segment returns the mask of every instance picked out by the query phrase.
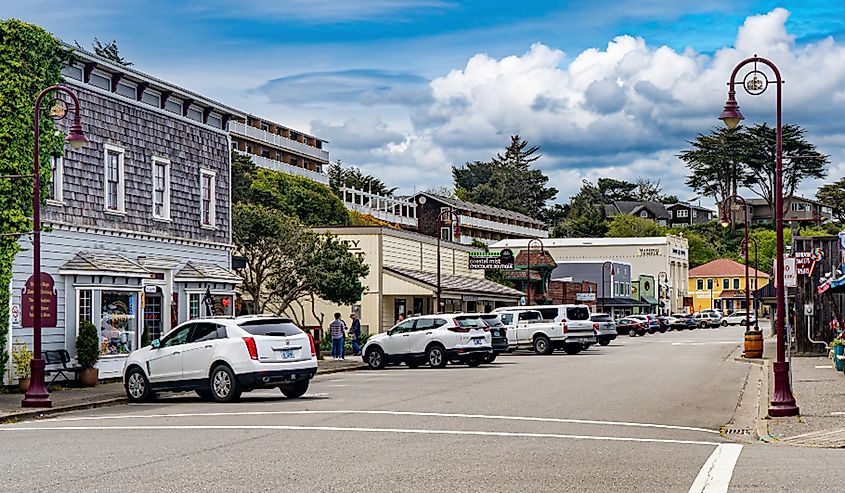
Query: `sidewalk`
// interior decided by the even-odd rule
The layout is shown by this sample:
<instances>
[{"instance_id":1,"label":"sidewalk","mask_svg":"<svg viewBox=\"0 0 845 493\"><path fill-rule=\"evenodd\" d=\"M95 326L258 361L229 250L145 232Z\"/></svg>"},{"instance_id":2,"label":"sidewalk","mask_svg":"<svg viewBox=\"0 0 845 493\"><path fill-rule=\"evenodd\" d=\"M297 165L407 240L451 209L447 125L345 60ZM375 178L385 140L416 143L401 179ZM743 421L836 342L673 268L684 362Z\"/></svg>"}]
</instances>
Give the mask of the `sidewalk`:
<instances>
[{"instance_id":1,"label":"sidewalk","mask_svg":"<svg viewBox=\"0 0 845 493\"><path fill-rule=\"evenodd\" d=\"M13 393L0 394L0 422L13 421L42 417L63 412L121 404L127 402L122 382L102 383L93 388L63 387L57 384L49 393L54 407L46 409L21 408L21 401L24 395L15 389ZM318 365L318 376L341 372L358 370L366 368L360 357L351 357L345 360L319 360Z\"/></svg>"}]
</instances>

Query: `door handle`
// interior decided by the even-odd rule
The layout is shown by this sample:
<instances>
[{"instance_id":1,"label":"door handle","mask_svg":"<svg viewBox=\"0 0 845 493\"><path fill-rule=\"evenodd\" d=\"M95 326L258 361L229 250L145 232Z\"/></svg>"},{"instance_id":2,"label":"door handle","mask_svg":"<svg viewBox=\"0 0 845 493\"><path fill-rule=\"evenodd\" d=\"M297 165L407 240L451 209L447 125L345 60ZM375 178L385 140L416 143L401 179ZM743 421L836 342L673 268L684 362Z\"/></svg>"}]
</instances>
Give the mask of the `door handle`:
<instances>
[{"instance_id":1,"label":"door handle","mask_svg":"<svg viewBox=\"0 0 845 493\"><path fill-rule=\"evenodd\" d=\"M426 335L430 335L433 333L431 332L426 332Z\"/></svg>"},{"instance_id":2,"label":"door handle","mask_svg":"<svg viewBox=\"0 0 845 493\"><path fill-rule=\"evenodd\" d=\"M214 346L212 345L207 345L203 347L207 348L211 348Z\"/></svg>"},{"instance_id":3,"label":"door handle","mask_svg":"<svg viewBox=\"0 0 845 493\"><path fill-rule=\"evenodd\" d=\"M171 354L176 355L181 354L181 352L180 351L176 351Z\"/></svg>"},{"instance_id":4,"label":"door handle","mask_svg":"<svg viewBox=\"0 0 845 493\"><path fill-rule=\"evenodd\" d=\"M403 334L403 337L408 337L411 335L409 334Z\"/></svg>"}]
</instances>

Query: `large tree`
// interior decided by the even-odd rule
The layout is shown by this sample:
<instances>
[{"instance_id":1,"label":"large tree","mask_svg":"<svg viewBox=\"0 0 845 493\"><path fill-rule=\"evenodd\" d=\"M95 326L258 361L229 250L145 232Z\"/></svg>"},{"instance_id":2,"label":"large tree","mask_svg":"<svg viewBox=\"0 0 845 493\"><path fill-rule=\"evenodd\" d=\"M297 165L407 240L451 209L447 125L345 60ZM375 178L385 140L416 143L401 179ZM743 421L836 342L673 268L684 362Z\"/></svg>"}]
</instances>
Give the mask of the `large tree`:
<instances>
[{"instance_id":1,"label":"large tree","mask_svg":"<svg viewBox=\"0 0 845 493\"><path fill-rule=\"evenodd\" d=\"M714 198L719 204L727 197L735 193L740 188L751 185L750 175L745 157L748 151L747 141L744 137L743 126L735 129L719 128L707 135L699 134L695 140L688 142L693 148L680 152L679 157L689 166L690 172L686 181L686 185L703 196Z\"/></svg>"},{"instance_id":2,"label":"large tree","mask_svg":"<svg viewBox=\"0 0 845 493\"><path fill-rule=\"evenodd\" d=\"M620 214L612 217L608 222L608 229L606 235L608 237L651 237L662 236L666 234L666 228L662 227L652 220L625 214Z\"/></svg>"},{"instance_id":3,"label":"large tree","mask_svg":"<svg viewBox=\"0 0 845 493\"><path fill-rule=\"evenodd\" d=\"M845 222L845 177L838 180L833 183L822 185L816 193L816 198L822 203L830 207L833 213L833 217L839 222Z\"/></svg>"},{"instance_id":4,"label":"large tree","mask_svg":"<svg viewBox=\"0 0 845 493\"><path fill-rule=\"evenodd\" d=\"M392 196L396 188L388 188L382 180L372 175L363 173L359 168L352 166L348 167L344 167L339 159L334 163L330 164L327 171L330 187L336 194L340 193L341 188L351 188L368 192L384 196Z\"/></svg>"},{"instance_id":5,"label":"large tree","mask_svg":"<svg viewBox=\"0 0 845 493\"><path fill-rule=\"evenodd\" d=\"M264 205L296 218L304 225L313 226L345 225L349 223L349 214L340 199L327 187L307 178L267 169L259 168L255 172L247 197L249 203Z\"/></svg>"},{"instance_id":6,"label":"large tree","mask_svg":"<svg viewBox=\"0 0 845 493\"><path fill-rule=\"evenodd\" d=\"M549 179L540 169L531 169L531 165L541 157L537 152L540 146L529 146L528 142L515 135L503 154L499 153L488 162L468 162L462 167L451 167L457 196L468 201L515 211L540 219L546 203L557 195L557 189L546 186Z\"/></svg>"},{"instance_id":7,"label":"large tree","mask_svg":"<svg viewBox=\"0 0 845 493\"><path fill-rule=\"evenodd\" d=\"M232 198L233 203L245 203L250 201L250 190L257 171L257 167L248 155L242 154L233 150L231 154Z\"/></svg>"},{"instance_id":8,"label":"large tree","mask_svg":"<svg viewBox=\"0 0 845 493\"><path fill-rule=\"evenodd\" d=\"M566 219L554 232L554 236L577 237L603 237L607 231L606 217L601 194L598 188L588 181L584 179L580 192L571 198L569 213Z\"/></svg>"},{"instance_id":9,"label":"large tree","mask_svg":"<svg viewBox=\"0 0 845 493\"><path fill-rule=\"evenodd\" d=\"M828 157L818 152L815 146L804 138L805 130L798 125L784 124L782 130L783 178L783 197L793 196L803 180L825 178L829 161ZM743 134L745 143L744 155L750 175L748 186L753 192L765 200L774 211L775 199L776 137L776 129L764 123L750 127L746 127Z\"/></svg>"}]
</instances>

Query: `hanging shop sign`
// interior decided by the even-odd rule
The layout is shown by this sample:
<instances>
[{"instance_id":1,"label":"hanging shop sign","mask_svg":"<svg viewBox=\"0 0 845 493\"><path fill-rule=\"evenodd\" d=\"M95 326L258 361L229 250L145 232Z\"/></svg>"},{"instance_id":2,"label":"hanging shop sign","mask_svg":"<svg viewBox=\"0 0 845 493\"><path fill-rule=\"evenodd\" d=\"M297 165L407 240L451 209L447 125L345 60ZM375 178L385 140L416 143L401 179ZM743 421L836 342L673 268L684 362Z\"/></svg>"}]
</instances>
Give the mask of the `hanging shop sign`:
<instances>
[{"instance_id":1,"label":"hanging shop sign","mask_svg":"<svg viewBox=\"0 0 845 493\"><path fill-rule=\"evenodd\" d=\"M504 249L499 252L470 252L469 261L469 269L514 269L514 256L512 250L508 249Z\"/></svg>"},{"instance_id":2,"label":"hanging shop sign","mask_svg":"<svg viewBox=\"0 0 845 493\"><path fill-rule=\"evenodd\" d=\"M54 280L49 274L42 272L38 278L41 286L41 301L40 305L41 323L42 327L57 327L57 293L54 287ZM22 327L33 327L33 321L36 308L39 304L36 302L34 292L36 279L36 275L34 274L28 278L25 286L22 290L21 296L22 300L22 311L21 315L22 321Z\"/></svg>"}]
</instances>

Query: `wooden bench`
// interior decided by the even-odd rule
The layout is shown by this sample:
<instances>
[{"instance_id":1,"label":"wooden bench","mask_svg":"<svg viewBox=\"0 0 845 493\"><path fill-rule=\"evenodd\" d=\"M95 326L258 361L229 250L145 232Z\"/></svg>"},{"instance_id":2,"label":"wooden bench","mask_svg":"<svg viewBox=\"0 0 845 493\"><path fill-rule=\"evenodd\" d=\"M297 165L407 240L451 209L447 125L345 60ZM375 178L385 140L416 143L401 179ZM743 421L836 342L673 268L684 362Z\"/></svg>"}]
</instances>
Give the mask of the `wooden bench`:
<instances>
[{"instance_id":1,"label":"wooden bench","mask_svg":"<svg viewBox=\"0 0 845 493\"><path fill-rule=\"evenodd\" d=\"M72 375L75 381L81 371L85 370L80 366L73 366L70 355L67 350L62 349L60 350L50 350L42 352L42 357L48 367L53 365L53 368L48 368L44 371L46 376L52 375L53 377L48 384L48 387L54 383L59 376L63 376L67 380L71 380L70 376Z\"/></svg>"}]
</instances>

